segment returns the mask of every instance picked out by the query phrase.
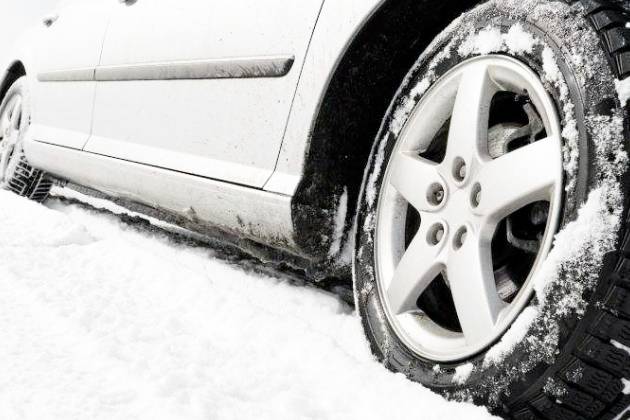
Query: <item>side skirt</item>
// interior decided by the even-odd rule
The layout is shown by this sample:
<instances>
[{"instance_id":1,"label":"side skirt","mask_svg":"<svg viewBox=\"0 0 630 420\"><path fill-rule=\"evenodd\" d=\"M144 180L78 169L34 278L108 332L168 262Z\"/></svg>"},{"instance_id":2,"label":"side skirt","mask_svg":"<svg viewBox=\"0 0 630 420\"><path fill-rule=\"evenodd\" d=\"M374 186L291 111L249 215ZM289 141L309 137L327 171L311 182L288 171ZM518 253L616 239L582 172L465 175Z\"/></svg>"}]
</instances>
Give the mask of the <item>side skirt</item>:
<instances>
[{"instance_id":1,"label":"side skirt","mask_svg":"<svg viewBox=\"0 0 630 420\"><path fill-rule=\"evenodd\" d=\"M27 140L25 144L25 153L30 164L59 178L80 185L88 186L116 198L145 205L172 215L189 225L184 227L197 226L196 231L217 229L235 237L244 238L269 247L276 248L302 258L308 257L301 253L295 241L291 213L291 197L177 172L40 142Z\"/></svg>"}]
</instances>

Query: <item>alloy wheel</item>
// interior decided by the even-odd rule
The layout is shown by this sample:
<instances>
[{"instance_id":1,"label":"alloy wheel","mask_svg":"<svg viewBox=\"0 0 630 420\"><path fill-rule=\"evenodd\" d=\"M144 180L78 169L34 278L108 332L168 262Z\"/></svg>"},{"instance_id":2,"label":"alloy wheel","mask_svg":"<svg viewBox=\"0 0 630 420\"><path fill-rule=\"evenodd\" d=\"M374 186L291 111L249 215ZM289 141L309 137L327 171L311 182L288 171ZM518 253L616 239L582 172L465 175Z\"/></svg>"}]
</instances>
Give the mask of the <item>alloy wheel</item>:
<instances>
[{"instance_id":1,"label":"alloy wheel","mask_svg":"<svg viewBox=\"0 0 630 420\"><path fill-rule=\"evenodd\" d=\"M8 99L4 108L0 114L0 184L6 184L14 172L19 162L21 150L20 151L21 132L23 125L23 101L21 95L17 94Z\"/></svg>"},{"instance_id":2,"label":"alloy wheel","mask_svg":"<svg viewBox=\"0 0 630 420\"><path fill-rule=\"evenodd\" d=\"M515 320L532 297L534 278L550 249L560 219L563 178L562 144L559 118L553 102L538 75L519 61L506 56L490 55L469 60L452 69L426 93L409 118L391 156L379 197L375 248L378 286L388 319L402 341L421 357L440 362L456 361L470 357L497 341Z\"/></svg>"}]
</instances>

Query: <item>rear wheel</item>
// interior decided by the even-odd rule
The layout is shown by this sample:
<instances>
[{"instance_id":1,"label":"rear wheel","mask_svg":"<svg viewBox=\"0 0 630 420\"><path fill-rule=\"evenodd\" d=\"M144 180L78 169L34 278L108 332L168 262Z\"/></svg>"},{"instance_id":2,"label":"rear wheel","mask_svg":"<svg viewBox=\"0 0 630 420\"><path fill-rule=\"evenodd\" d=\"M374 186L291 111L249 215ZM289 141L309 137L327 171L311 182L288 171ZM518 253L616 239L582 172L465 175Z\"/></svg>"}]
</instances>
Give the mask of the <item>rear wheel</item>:
<instances>
[{"instance_id":1,"label":"rear wheel","mask_svg":"<svg viewBox=\"0 0 630 420\"><path fill-rule=\"evenodd\" d=\"M483 4L456 21L421 56L390 107L369 162L359 206L355 277L356 302L373 351L386 366L449 396L485 404L506 417L535 419L614 418L630 405L624 390L630 383L630 264L625 261L625 233L628 120L623 93L624 58L610 48L611 40L626 39L630 51L630 31L624 26L630 20L620 6L604 2L573 2L497 0Z\"/></svg>"},{"instance_id":2,"label":"rear wheel","mask_svg":"<svg viewBox=\"0 0 630 420\"><path fill-rule=\"evenodd\" d=\"M10 87L0 106L0 186L17 194L39 202L45 201L52 186L52 182L45 173L30 166L25 157L23 149L23 141L25 133L30 123L29 95L25 78L20 78Z\"/></svg>"}]
</instances>

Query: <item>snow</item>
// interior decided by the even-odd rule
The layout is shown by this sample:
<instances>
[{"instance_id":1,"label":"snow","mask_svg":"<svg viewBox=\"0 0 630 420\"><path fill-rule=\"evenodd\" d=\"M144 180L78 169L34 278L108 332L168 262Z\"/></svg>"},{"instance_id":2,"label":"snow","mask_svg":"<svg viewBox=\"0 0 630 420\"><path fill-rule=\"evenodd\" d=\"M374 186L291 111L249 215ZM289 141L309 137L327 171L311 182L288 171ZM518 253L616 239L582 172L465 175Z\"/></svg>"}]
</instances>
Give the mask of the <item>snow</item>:
<instances>
[{"instance_id":1,"label":"snow","mask_svg":"<svg viewBox=\"0 0 630 420\"><path fill-rule=\"evenodd\" d=\"M579 133L575 116L574 105L569 99L569 90L557 62L554 52L546 45L542 53L544 78L558 89L561 95L560 100L563 104L564 120L564 125L562 129L562 136L564 140L563 152L564 158L564 169L567 175L567 180L565 188L567 193L572 194L576 187L576 177L579 165ZM581 56L577 55L579 61L582 61ZM588 66L581 66L585 68Z\"/></svg>"},{"instance_id":2,"label":"snow","mask_svg":"<svg viewBox=\"0 0 630 420\"><path fill-rule=\"evenodd\" d=\"M479 54L483 55L506 50L513 54L521 54L531 52L536 43L535 38L523 29L522 25L517 23L510 28L507 33L503 34L499 28L490 25L469 37L462 44L458 50L458 53L463 56L469 56L473 54Z\"/></svg>"},{"instance_id":3,"label":"snow","mask_svg":"<svg viewBox=\"0 0 630 420\"><path fill-rule=\"evenodd\" d=\"M341 196L337 205L334 221L334 234L333 241L329 253L329 257L336 257L341 251L341 246L343 241L348 211L348 192L347 188L344 188L344 192Z\"/></svg>"},{"instance_id":4,"label":"snow","mask_svg":"<svg viewBox=\"0 0 630 420\"><path fill-rule=\"evenodd\" d=\"M470 377L474 370L474 365L471 363L466 363L468 364L461 365L456 368L455 374L453 377L453 382L460 385L465 385Z\"/></svg>"},{"instance_id":5,"label":"snow","mask_svg":"<svg viewBox=\"0 0 630 420\"><path fill-rule=\"evenodd\" d=\"M494 345L487 353L484 359L484 367L487 367L492 364L498 364L508 355L512 352L517 343L521 343L528 332L531 325L539 314L538 308L528 306L510 328L503 336L498 344Z\"/></svg>"},{"instance_id":6,"label":"snow","mask_svg":"<svg viewBox=\"0 0 630 420\"><path fill-rule=\"evenodd\" d=\"M529 33L524 30L521 24L514 24L508 31L504 37L504 41L510 52L514 54L518 54L531 53L536 42L535 38Z\"/></svg>"},{"instance_id":7,"label":"snow","mask_svg":"<svg viewBox=\"0 0 630 420\"><path fill-rule=\"evenodd\" d=\"M309 287L298 287L288 280L266 276L220 261L211 249L179 241L161 229L126 223L114 214L95 210L103 207L120 214L123 210L104 200L87 200L93 207L54 200L42 206L0 191L0 337L0 419L152 419L396 419L415 417L421 407L423 419L490 419L486 410L469 404L452 403L384 368L371 356L359 322L349 308L332 295ZM56 192L82 199L80 195L64 190Z\"/></svg>"},{"instance_id":8,"label":"snow","mask_svg":"<svg viewBox=\"0 0 630 420\"><path fill-rule=\"evenodd\" d=\"M547 79L553 82L557 82L563 79L562 73L557 63L557 61L553 52L550 47L545 47L542 54L543 60L543 71Z\"/></svg>"},{"instance_id":9,"label":"snow","mask_svg":"<svg viewBox=\"0 0 630 420\"><path fill-rule=\"evenodd\" d=\"M476 54L484 55L501 50L504 43L504 38L499 28L490 26L483 29L466 40L459 49L458 51L460 55L465 56Z\"/></svg>"},{"instance_id":10,"label":"snow","mask_svg":"<svg viewBox=\"0 0 630 420\"><path fill-rule=\"evenodd\" d=\"M630 99L630 77L623 80L616 80L615 85L618 95L620 101L622 105L626 105Z\"/></svg>"}]
</instances>

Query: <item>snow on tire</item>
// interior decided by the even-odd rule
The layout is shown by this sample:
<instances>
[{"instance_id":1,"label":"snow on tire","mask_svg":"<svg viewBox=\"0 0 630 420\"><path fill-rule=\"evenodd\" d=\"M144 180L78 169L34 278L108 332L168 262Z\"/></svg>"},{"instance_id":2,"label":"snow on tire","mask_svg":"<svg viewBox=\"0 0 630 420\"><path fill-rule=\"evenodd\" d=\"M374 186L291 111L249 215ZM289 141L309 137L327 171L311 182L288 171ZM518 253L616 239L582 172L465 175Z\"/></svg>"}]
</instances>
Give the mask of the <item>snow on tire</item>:
<instances>
[{"instance_id":1,"label":"snow on tire","mask_svg":"<svg viewBox=\"0 0 630 420\"><path fill-rule=\"evenodd\" d=\"M354 270L356 303L373 352L387 367L452 398L489 405L497 414L516 419L583 419L616 418L630 405L630 264L630 234L626 236L628 215L627 194L628 159L625 146L630 138L627 102L630 71L630 18L621 2L593 1L553 2L542 0L492 0L461 16L432 43L410 72L389 109L368 164L358 211L358 229ZM534 71L555 105L561 128L563 186L558 227L553 233L553 246L542 261L523 283L531 285L526 303L510 326L480 351L460 358L432 357L412 346L407 331L394 319L383 284L377 250L381 203L396 148L418 109L457 67L487 56L511 57ZM514 106L506 99L492 110L489 124L504 130L490 129L488 149L494 149L497 142L508 154L522 146L524 139L513 133L526 133L527 144L541 140L532 126L549 122L501 121L502 111ZM427 309L432 306L418 297L418 310L410 322L420 324L423 317L433 317L431 322L457 336L466 326L440 313L453 311L452 302L445 302L443 311ZM522 250L536 245L536 238L506 228L509 244ZM528 117L538 114L534 103L525 91L512 98L523 106ZM438 161L449 155L432 141L428 150L417 151L422 159L432 152ZM440 290L431 290L433 300L455 292L445 277ZM449 192L433 186L434 206L441 206ZM422 229L422 216L410 225L408 209L403 231ZM429 230L432 245L453 232ZM505 291L506 304L517 300L520 291ZM510 226L522 217L510 215ZM537 168L520 176L532 177Z\"/></svg>"}]
</instances>

